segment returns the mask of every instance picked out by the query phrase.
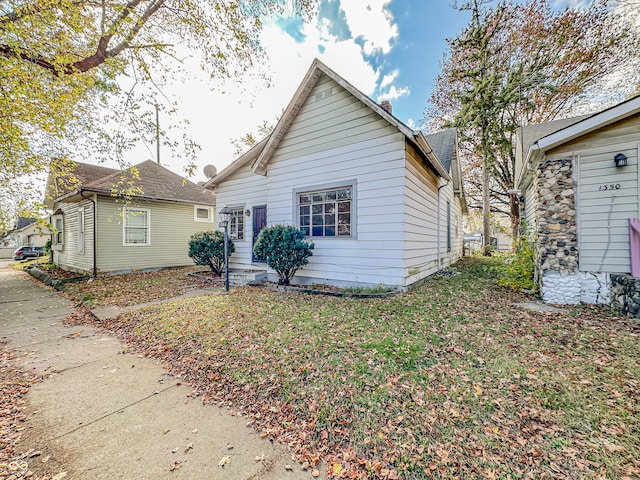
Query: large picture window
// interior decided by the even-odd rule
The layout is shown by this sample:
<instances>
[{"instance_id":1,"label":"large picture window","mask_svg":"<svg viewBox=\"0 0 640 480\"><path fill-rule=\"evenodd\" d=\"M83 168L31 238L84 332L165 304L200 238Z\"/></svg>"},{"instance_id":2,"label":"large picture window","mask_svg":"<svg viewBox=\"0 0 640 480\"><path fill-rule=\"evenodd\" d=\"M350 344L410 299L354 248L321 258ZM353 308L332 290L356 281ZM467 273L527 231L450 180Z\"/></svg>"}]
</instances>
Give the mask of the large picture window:
<instances>
[{"instance_id":1,"label":"large picture window","mask_svg":"<svg viewBox=\"0 0 640 480\"><path fill-rule=\"evenodd\" d=\"M229 224L229 235L231 239L238 240L244 240L244 208L231 208L232 211Z\"/></svg>"},{"instance_id":2,"label":"large picture window","mask_svg":"<svg viewBox=\"0 0 640 480\"><path fill-rule=\"evenodd\" d=\"M308 237L352 237L352 215L353 187L347 186L339 188L298 193L298 215L299 227Z\"/></svg>"},{"instance_id":3,"label":"large picture window","mask_svg":"<svg viewBox=\"0 0 640 480\"><path fill-rule=\"evenodd\" d=\"M150 245L150 214L148 209L124 208L123 223L123 245Z\"/></svg>"}]
</instances>

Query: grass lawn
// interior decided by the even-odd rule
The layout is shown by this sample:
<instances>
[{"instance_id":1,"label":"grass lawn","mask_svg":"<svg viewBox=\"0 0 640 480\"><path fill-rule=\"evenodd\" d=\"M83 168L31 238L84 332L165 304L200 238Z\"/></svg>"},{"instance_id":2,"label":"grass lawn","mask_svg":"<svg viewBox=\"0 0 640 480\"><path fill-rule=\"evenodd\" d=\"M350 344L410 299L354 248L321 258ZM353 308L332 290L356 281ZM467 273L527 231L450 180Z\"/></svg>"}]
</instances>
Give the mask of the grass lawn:
<instances>
[{"instance_id":1,"label":"grass lawn","mask_svg":"<svg viewBox=\"0 0 640 480\"><path fill-rule=\"evenodd\" d=\"M610 478L621 479L640 478L640 328L633 321L618 317L608 308L582 306L565 308L561 314L530 313L512 305L525 298L496 285L496 259L467 259L459 265L462 275L435 279L413 292L386 299L347 299L274 292L258 288L233 288L230 294L187 299L132 312L103 324L142 351L166 360L175 372L194 384L204 400L223 404L246 415L261 433L291 445L301 463L313 465L322 457L333 478L497 478Z\"/></svg>"},{"instance_id":2,"label":"grass lawn","mask_svg":"<svg viewBox=\"0 0 640 480\"><path fill-rule=\"evenodd\" d=\"M203 267L194 266L165 269L156 271L135 273L119 275L109 275L97 276L92 282L84 281L65 284L64 290L80 301L92 306L128 306L175 297L184 293L188 290L197 286L204 287L208 286L187 277L188 272L203 271Z\"/></svg>"}]
</instances>

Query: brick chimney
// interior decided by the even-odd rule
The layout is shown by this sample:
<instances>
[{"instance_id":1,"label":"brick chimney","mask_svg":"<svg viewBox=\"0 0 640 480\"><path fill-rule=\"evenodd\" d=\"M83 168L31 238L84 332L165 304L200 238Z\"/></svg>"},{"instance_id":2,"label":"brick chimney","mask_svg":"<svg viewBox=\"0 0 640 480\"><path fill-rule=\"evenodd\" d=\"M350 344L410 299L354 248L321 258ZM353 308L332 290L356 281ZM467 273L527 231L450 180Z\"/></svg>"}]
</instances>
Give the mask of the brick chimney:
<instances>
[{"instance_id":1,"label":"brick chimney","mask_svg":"<svg viewBox=\"0 0 640 480\"><path fill-rule=\"evenodd\" d=\"M392 106L390 102L386 100L385 100L380 103L380 107L381 107L390 114L392 114Z\"/></svg>"}]
</instances>

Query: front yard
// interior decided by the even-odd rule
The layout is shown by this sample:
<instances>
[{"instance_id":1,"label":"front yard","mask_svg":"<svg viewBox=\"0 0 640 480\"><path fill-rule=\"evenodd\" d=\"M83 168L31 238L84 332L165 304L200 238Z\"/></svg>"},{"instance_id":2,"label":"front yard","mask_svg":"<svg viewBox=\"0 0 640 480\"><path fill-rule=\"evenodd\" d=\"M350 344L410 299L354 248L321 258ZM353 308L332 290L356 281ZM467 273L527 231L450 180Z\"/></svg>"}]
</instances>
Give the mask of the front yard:
<instances>
[{"instance_id":1,"label":"front yard","mask_svg":"<svg viewBox=\"0 0 640 480\"><path fill-rule=\"evenodd\" d=\"M192 383L204 401L222 404L245 415L259 432L290 445L301 463L313 465L323 458L333 478L569 478L640 478L640 329L637 323L617 316L606 308L584 306L565 308L561 314L534 313L512 305L526 299L496 285L495 259L467 259L459 266L462 275L435 279L413 292L386 299L348 299L273 292L259 288L236 288L231 293L191 298L150 307L101 323L139 350L167 361L175 373ZM88 283L78 294L97 296ZM74 321L87 321L78 313Z\"/></svg>"}]
</instances>

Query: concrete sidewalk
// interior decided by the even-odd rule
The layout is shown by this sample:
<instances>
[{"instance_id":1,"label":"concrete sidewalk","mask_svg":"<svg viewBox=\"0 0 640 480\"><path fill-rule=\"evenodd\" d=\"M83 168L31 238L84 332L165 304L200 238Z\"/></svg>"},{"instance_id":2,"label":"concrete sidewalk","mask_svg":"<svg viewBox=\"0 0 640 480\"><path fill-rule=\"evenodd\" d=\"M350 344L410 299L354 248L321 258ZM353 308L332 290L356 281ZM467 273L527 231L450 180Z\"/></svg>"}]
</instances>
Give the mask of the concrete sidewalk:
<instances>
[{"instance_id":1,"label":"concrete sidewalk","mask_svg":"<svg viewBox=\"0 0 640 480\"><path fill-rule=\"evenodd\" d=\"M10 349L17 352L18 362L27 370L36 372L46 378L32 388L27 397L31 408L24 436L17 450L35 449L42 451L41 455L28 459L30 468L45 469L54 474L67 471L66 479L258 479L271 480L312 478L310 470L304 473L282 446L259 437L247 424L247 418L231 416L226 409L202 405L200 400L189 396L191 390L173 377L156 361L123 352L123 346L115 337L84 326L67 327L62 324L64 317L73 311L72 305L62 295L41 286L26 275L0 264L0 336ZM223 468L218 462L227 456L229 461ZM38 464L49 457L47 465ZM57 466L60 471L52 471L51 466Z\"/></svg>"}]
</instances>

